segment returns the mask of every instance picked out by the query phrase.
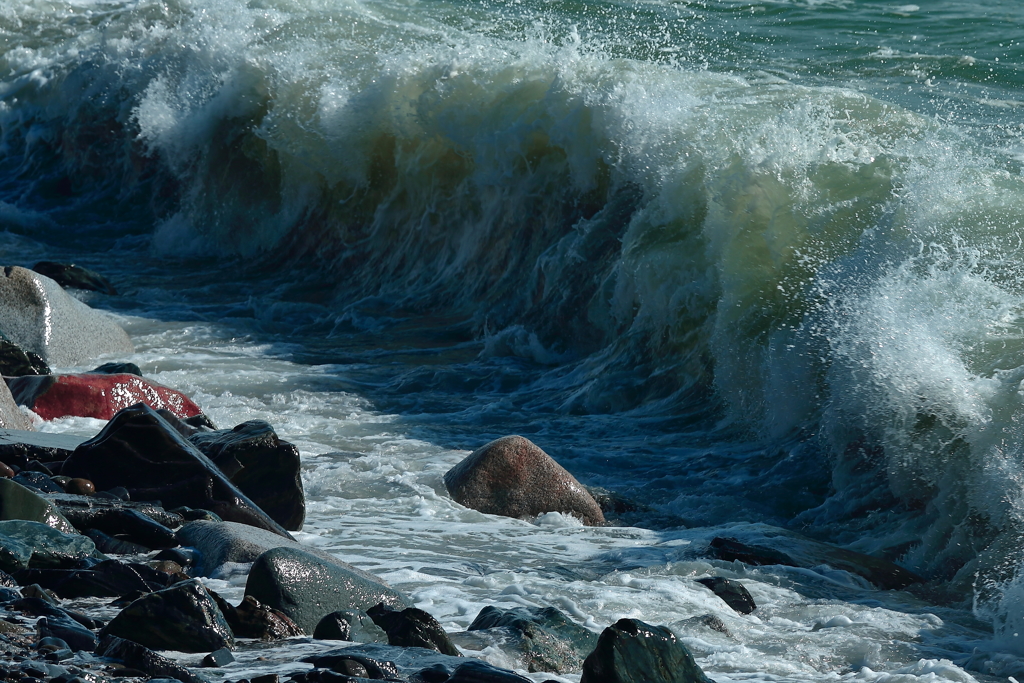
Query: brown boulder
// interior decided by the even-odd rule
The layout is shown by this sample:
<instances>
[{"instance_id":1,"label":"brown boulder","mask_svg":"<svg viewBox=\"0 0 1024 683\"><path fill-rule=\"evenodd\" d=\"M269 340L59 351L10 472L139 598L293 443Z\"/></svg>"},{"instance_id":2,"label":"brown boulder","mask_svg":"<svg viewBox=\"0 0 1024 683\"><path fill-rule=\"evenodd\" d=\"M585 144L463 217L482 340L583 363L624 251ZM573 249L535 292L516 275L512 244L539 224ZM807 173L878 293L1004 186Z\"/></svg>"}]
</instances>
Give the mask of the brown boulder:
<instances>
[{"instance_id":1,"label":"brown boulder","mask_svg":"<svg viewBox=\"0 0 1024 683\"><path fill-rule=\"evenodd\" d=\"M108 374L87 373L59 375L32 375L5 379L17 404L27 406L46 421L68 416L90 417L109 420L119 411L132 405L142 403L154 409L166 409L179 418L192 417L201 413L201 409L184 394L133 374Z\"/></svg>"},{"instance_id":2,"label":"brown boulder","mask_svg":"<svg viewBox=\"0 0 1024 683\"><path fill-rule=\"evenodd\" d=\"M589 526L603 525L605 521L599 505L577 480L534 443L521 436L506 436L491 442L472 453L445 474L445 483L453 498L461 504L481 512L518 518L533 517L548 512L558 512L574 516Z\"/></svg>"}]
</instances>

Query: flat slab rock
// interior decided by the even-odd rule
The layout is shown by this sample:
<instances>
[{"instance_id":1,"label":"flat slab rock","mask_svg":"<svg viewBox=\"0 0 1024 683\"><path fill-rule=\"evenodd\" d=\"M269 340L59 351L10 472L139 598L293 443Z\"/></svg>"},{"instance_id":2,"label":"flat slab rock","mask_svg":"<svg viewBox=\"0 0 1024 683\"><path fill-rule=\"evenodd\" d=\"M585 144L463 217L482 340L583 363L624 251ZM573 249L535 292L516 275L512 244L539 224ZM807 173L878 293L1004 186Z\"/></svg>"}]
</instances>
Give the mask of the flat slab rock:
<instances>
[{"instance_id":1,"label":"flat slab rock","mask_svg":"<svg viewBox=\"0 0 1024 683\"><path fill-rule=\"evenodd\" d=\"M603 525L605 521L601 508L587 490L567 471L539 447L524 437L512 435L500 438L485 445L473 452L445 474L444 479L447 488L454 500L465 506L484 513L519 518L533 517L549 512L557 512L574 516L590 527Z\"/></svg>"},{"instance_id":2,"label":"flat slab rock","mask_svg":"<svg viewBox=\"0 0 1024 683\"><path fill-rule=\"evenodd\" d=\"M68 366L77 365L101 355L113 353L126 354L134 352L134 348L127 334L109 315L91 308L66 293L60 285L50 278L21 267L5 267L0 274L0 330L13 342L23 349L37 354L52 366Z\"/></svg>"}]
</instances>

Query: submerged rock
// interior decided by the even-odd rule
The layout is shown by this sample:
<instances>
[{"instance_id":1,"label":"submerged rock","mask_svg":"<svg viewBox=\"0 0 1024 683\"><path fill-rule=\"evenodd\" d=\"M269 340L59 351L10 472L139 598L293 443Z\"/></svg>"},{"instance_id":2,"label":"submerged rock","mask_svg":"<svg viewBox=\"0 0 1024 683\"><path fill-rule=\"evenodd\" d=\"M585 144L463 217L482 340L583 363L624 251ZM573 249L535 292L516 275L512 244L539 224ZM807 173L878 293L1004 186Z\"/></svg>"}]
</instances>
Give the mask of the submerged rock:
<instances>
[{"instance_id":1,"label":"submerged rock","mask_svg":"<svg viewBox=\"0 0 1024 683\"><path fill-rule=\"evenodd\" d=\"M305 502L300 473L300 459L298 450L294 445L280 440L270 424L261 420L253 420L238 425L231 430L199 431L188 437L190 442L198 448L220 468L240 490L284 528L291 531L301 529L305 514Z\"/></svg>"},{"instance_id":2,"label":"submerged rock","mask_svg":"<svg viewBox=\"0 0 1024 683\"><path fill-rule=\"evenodd\" d=\"M111 635L106 635L101 639L95 653L100 656L121 661L130 668L135 669L155 679L175 679L183 683L208 683L179 664L158 654L138 643Z\"/></svg>"},{"instance_id":3,"label":"submerged rock","mask_svg":"<svg viewBox=\"0 0 1024 683\"><path fill-rule=\"evenodd\" d=\"M230 648L234 646L232 631L213 598L197 579L178 583L168 588L145 595L125 608L101 631L101 635L112 635L131 640L151 649L187 652L211 652L225 647Z\"/></svg>"},{"instance_id":4,"label":"submerged rock","mask_svg":"<svg viewBox=\"0 0 1024 683\"><path fill-rule=\"evenodd\" d=\"M76 365L105 353L132 353L134 349L126 333L107 315L93 309L69 295L52 279L20 267L6 267L0 275L0 318L4 335L27 352L34 352L50 365L67 366Z\"/></svg>"},{"instance_id":5,"label":"submerged rock","mask_svg":"<svg viewBox=\"0 0 1024 683\"><path fill-rule=\"evenodd\" d=\"M356 609L364 611L380 603L396 607L411 606L409 599L386 584L382 579L336 559L329 560L294 547L280 547L266 551L253 564L246 583L245 594L252 596L262 603L287 615L306 633L313 633L318 622L326 615L337 610Z\"/></svg>"},{"instance_id":6,"label":"submerged rock","mask_svg":"<svg viewBox=\"0 0 1024 683\"><path fill-rule=\"evenodd\" d=\"M444 481L454 500L467 507L486 513L518 518L533 517L548 512L558 512L576 517L586 525L594 526L604 524L604 518L600 506L579 482L539 447L521 436L507 436L491 442L473 452L445 474Z\"/></svg>"},{"instance_id":7,"label":"submerged rock","mask_svg":"<svg viewBox=\"0 0 1024 683\"><path fill-rule=\"evenodd\" d=\"M141 403L155 409L166 409L181 419L201 414L201 409L184 394L133 374L114 374L86 373L9 378L6 381L17 404L28 407L46 421L71 416L110 420L119 410Z\"/></svg>"},{"instance_id":8,"label":"submerged rock","mask_svg":"<svg viewBox=\"0 0 1024 683\"><path fill-rule=\"evenodd\" d=\"M748 590L740 582L720 577L697 578L697 582L707 587L735 611L741 614L748 614L756 610L756 605Z\"/></svg>"},{"instance_id":9,"label":"submerged rock","mask_svg":"<svg viewBox=\"0 0 1024 683\"><path fill-rule=\"evenodd\" d=\"M554 607L538 608L517 608L504 610L490 605L482 609L467 630L503 636L501 649L512 650L524 668L531 672L567 673L579 669L585 656L593 650L597 643L597 635L575 623Z\"/></svg>"},{"instance_id":10,"label":"submerged rock","mask_svg":"<svg viewBox=\"0 0 1024 683\"><path fill-rule=\"evenodd\" d=\"M604 630L599 638L597 647L585 660L580 683L711 683L697 664L688 650L669 629L662 626L654 626L639 620L624 618Z\"/></svg>"},{"instance_id":11,"label":"submerged rock","mask_svg":"<svg viewBox=\"0 0 1024 683\"><path fill-rule=\"evenodd\" d=\"M66 476L88 478L102 491L124 485L132 500L160 500L165 508L187 507L211 510L222 518L265 529L292 540L290 535L233 485L217 467L148 406L136 405L119 412L96 437L80 445L64 464L62 472Z\"/></svg>"},{"instance_id":12,"label":"submerged rock","mask_svg":"<svg viewBox=\"0 0 1024 683\"><path fill-rule=\"evenodd\" d=\"M823 564L855 574L884 589L901 589L925 579L916 574L887 560L860 553L810 539L790 531L762 524L751 524L734 526L729 536L714 537L709 546L709 554L722 560L731 561L737 560L752 565L779 565L810 568Z\"/></svg>"},{"instance_id":13,"label":"submerged rock","mask_svg":"<svg viewBox=\"0 0 1024 683\"><path fill-rule=\"evenodd\" d=\"M116 295L117 291L105 277L92 270L72 264L68 264L49 261L40 261L33 266L32 270L51 279L64 288L73 288L91 291L95 291L110 295Z\"/></svg>"},{"instance_id":14,"label":"submerged rock","mask_svg":"<svg viewBox=\"0 0 1024 683\"><path fill-rule=\"evenodd\" d=\"M251 563L268 550L280 547L292 547L316 556L327 562L338 562L337 558L327 553L307 546L303 546L292 540L262 529L232 522L204 520L188 522L175 534L182 545L194 548L198 551L199 561L196 571L197 575L209 576L214 573L226 563Z\"/></svg>"}]
</instances>

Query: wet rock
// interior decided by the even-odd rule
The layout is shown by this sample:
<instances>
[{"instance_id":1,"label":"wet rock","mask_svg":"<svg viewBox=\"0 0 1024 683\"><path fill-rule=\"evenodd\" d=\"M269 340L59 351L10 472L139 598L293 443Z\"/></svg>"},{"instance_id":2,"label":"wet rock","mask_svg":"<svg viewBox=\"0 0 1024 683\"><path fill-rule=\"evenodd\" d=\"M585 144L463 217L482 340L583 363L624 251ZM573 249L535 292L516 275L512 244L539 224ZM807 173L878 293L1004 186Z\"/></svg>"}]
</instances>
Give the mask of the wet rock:
<instances>
[{"instance_id":1,"label":"wet rock","mask_svg":"<svg viewBox=\"0 0 1024 683\"><path fill-rule=\"evenodd\" d=\"M178 583L168 588L143 596L121 611L102 631L101 635L112 635L132 640L152 649L188 652L210 652L224 647L233 648L234 642L230 627L211 596L197 579Z\"/></svg>"},{"instance_id":2,"label":"wet rock","mask_svg":"<svg viewBox=\"0 0 1024 683\"><path fill-rule=\"evenodd\" d=\"M387 633L389 645L405 647L417 647L434 650L450 656L461 656L461 654L451 641L441 625L432 615L418 608L411 607L398 611L388 605L381 603L367 610L367 613L375 623Z\"/></svg>"},{"instance_id":3,"label":"wet rock","mask_svg":"<svg viewBox=\"0 0 1024 683\"><path fill-rule=\"evenodd\" d=\"M63 488L50 477L40 472L27 471L23 471L14 476L12 480L22 485L39 493L54 493L63 492Z\"/></svg>"},{"instance_id":4,"label":"wet rock","mask_svg":"<svg viewBox=\"0 0 1024 683\"><path fill-rule=\"evenodd\" d=\"M157 532L164 537L167 529L179 528L184 521L181 516L150 503L144 502L123 501L117 498L89 497L67 494L48 495L48 499L76 529L83 530L97 528L108 529L113 533L127 533L138 520L121 525L117 520L124 520L123 514L130 511L142 518L142 524L149 525L145 520L161 525L165 530Z\"/></svg>"},{"instance_id":5,"label":"wet rock","mask_svg":"<svg viewBox=\"0 0 1024 683\"><path fill-rule=\"evenodd\" d=\"M5 381L0 383L0 428L12 430L26 431L30 431L34 430L31 420L19 407L10 390Z\"/></svg>"},{"instance_id":6,"label":"wet rock","mask_svg":"<svg viewBox=\"0 0 1024 683\"><path fill-rule=\"evenodd\" d=\"M680 630L702 629L707 629L721 633L727 636L731 637L732 635L725 624L718 616L711 614L706 614L689 618L681 621L676 624Z\"/></svg>"},{"instance_id":7,"label":"wet rock","mask_svg":"<svg viewBox=\"0 0 1024 683\"><path fill-rule=\"evenodd\" d=\"M160 500L165 508L184 506L208 509L225 519L269 530L291 540L291 536L235 487L217 467L149 407L137 404L119 412L96 437L80 445L65 462L62 471L64 475L90 479L100 491L123 485L128 489L132 500Z\"/></svg>"},{"instance_id":8,"label":"wet rock","mask_svg":"<svg viewBox=\"0 0 1024 683\"><path fill-rule=\"evenodd\" d=\"M779 565L810 568L824 564L859 576L884 589L901 589L925 579L912 572L886 560L813 540L790 531L762 524L736 525L728 537L714 537L710 543L709 555L727 561L738 561L754 565Z\"/></svg>"},{"instance_id":9,"label":"wet rock","mask_svg":"<svg viewBox=\"0 0 1024 683\"><path fill-rule=\"evenodd\" d=\"M251 563L268 550L279 547L289 547L298 549L316 556L327 562L339 562L334 556L261 529L232 522L219 522L204 520L199 520L185 525L177 532L178 541L184 546L191 546L197 550L200 558L200 563L196 570L197 575L210 576L226 563Z\"/></svg>"},{"instance_id":10,"label":"wet rock","mask_svg":"<svg viewBox=\"0 0 1024 683\"><path fill-rule=\"evenodd\" d=\"M80 612L62 608L51 601L52 599L44 599L39 597L25 596L11 603L11 609L26 614L39 617L45 616L58 620L71 620L88 630L100 628L102 623Z\"/></svg>"},{"instance_id":11,"label":"wet rock","mask_svg":"<svg viewBox=\"0 0 1024 683\"><path fill-rule=\"evenodd\" d=\"M421 669L410 676L410 683L446 683L451 675L451 670L446 666L442 664L437 664Z\"/></svg>"},{"instance_id":12,"label":"wet rock","mask_svg":"<svg viewBox=\"0 0 1024 683\"><path fill-rule=\"evenodd\" d=\"M269 550L257 558L253 564L248 577L245 592L269 607L279 610L291 618L306 633L312 632L321 618L331 612L347 609L367 610L378 603L404 608L410 604L408 598L393 589L379 578L336 559L329 560L294 547L280 547Z\"/></svg>"},{"instance_id":13,"label":"wet rock","mask_svg":"<svg viewBox=\"0 0 1024 683\"><path fill-rule=\"evenodd\" d=\"M56 282L49 278L20 267L6 267L0 277L0 318L5 336L24 350L37 354L50 365L65 366L77 365L104 353L132 353L134 349L126 333L107 315L90 307L68 295Z\"/></svg>"},{"instance_id":14,"label":"wet rock","mask_svg":"<svg viewBox=\"0 0 1024 683\"><path fill-rule=\"evenodd\" d=\"M187 417L201 413L201 408L180 392L132 374L99 374L87 373L7 378L6 382L17 404L27 407L46 421L69 416L88 417L109 420L119 411L130 406L141 403L156 409L166 409L178 417Z\"/></svg>"},{"instance_id":15,"label":"wet rock","mask_svg":"<svg viewBox=\"0 0 1024 683\"><path fill-rule=\"evenodd\" d=\"M621 619L602 632L595 650L586 658L580 683L710 683L687 649L670 630L662 626L653 626L637 619Z\"/></svg>"},{"instance_id":16,"label":"wet rock","mask_svg":"<svg viewBox=\"0 0 1024 683\"><path fill-rule=\"evenodd\" d=\"M300 461L298 449L294 445L280 440L270 424L259 419L237 425L233 430L197 432L188 439L215 463L239 489L285 529L300 530L304 520L305 508L304 495L300 475Z\"/></svg>"},{"instance_id":17,"label":"wet rock","mask_svg":"<svg viewBox=\"0 0 1024 683\"><path fill-rule=\"evenodd\" d=\"M96 552L95 544L87 537L75 533L67 534L40 522L20 520L0 521L0 569L9 572L23 571L26 567L37 568L70 568L83 558L89 557Z\"/></svg>"},{"instance_id":18,"label":"wet rock","mask_svg":"<svg viewBox=\"0 0 1024 683\"><path fill-rule=\"evenodd\" d=\"M531 680L508 670L500 669L484 662L477 660L469 660L455 668L450 678L445 683L525 683Z\"/></svg>"},{"instance_id":19,"label":"wet rock","mask_svg":"<svg viewBox=\"0 0 1024 683\"><path fill-rule=\"evenodd\" d=\"M41 261L33 265L32 270L51 279L62 287L79 289L99 292L110 295L116 295L117 291L105 277L94 271L72 264L68 264L49 261Z\"/></svg>"},{"instance_id":20,"label":"wet rock","mask_svg":"<svg viewBox=\"0 0 1024 683\"><path fill-rule=\"evenodd\" d=\"M106 510L101 514L94 516L92 520L92 528L111 535L115 535L124 540L152 549L165 549L177 547L178 542L174 532L165 526L136 510L132 509L115 509Z\"/></svg>"},{"instance_id":21,"label":"wet rock","mask_svg":"<svg viewBox=\"0 0 1024 683\"><path fill-rule=\"evenodd\" d=\"M331 613L323 617L317 624L313 634L314 639L365 642L373 642L388 643L387 633L373 622L370 616L364 612L356 610L339 610Z\"/></svg>"},{"instance_id":22,"label":"wet rock","mask_svg":"<svg viewBox=\"0 0 1024 683\"><path fill-rule=\"evenodd\" d=\"M281 611L267 607L251 596L246 595L237 607L233 606L213 591L209 591L213 597L235 636L243 638L252 638L264 641L272 641L302 635L303 631L286 615Z\"/></svg>"},{"instance_id":23,"label":"wet rock","mask_svg":"<svg viewBox=\"0 0 1024 683\"><path fill-rule=\"evenodd\" d=\"M44 360L35 353L27 352L13 342L9 340L0 333L0 375L7 377L12 377L28 375L50 375L50 369Z\"/></svg>"},{"instance_id":24,"label":"wet rock","mask_svg":"<svg viewBox=\"0 0 1024 683\"><path fill-rule=\"evenodd\" d=\"M85 438L64 434L54 434L12 429L0 430L0 460L9 465L24 469L32 459L41 462L62 462L73 453L74 449L83 442Z\"/></svg>"},{"instance_id":25,"label":"wet rock","mask_svg":"<svg viewBox=\"0 0 1024 683\"><path fill-rule=\"evenodd\" d=\"M462 505L486 513L518 518L531 517L554 511L575 516L590 526L604 524L604 517L597 503L581 484L539 447L521 436L507 436L491 442L472 453L445 474L445 483L453 498Z\"/></svg>"},{"instance_id":26,"label":"wet rock","mask_svg":"<svg viewBox=\"0 0 1024 683\"><path fill-rule=\"evenodd\" d=\"M90 480L81 478L69 478L67 483L63 486L66 493L74 495L90 496L96 493L95 485Z\"/></svg>"},{"instance_id":27,"label":"wet rock","mask_svg":"<svg viewBox=\"0 0 1024 683\"><path fill-rule=\"evenodd\" d=\"M36 583L64 598L99 597L118 597L135 592L146 593L165 587L164 585L151 585L139 574L139 567L114 560L97 563L88 569L72 569L68 570L48 569L27 569L16 573L15 578L22 585Z\"/></svg>"},{"instance_id":28,"label":"wet rock","mask_svg":"<svg viewBox=\"0 0 1024 683\"><path fill-rule=\"evenodd\" d=\"M110 362L100 365L89 372L92 374L109 374L113 375L124 374L131 374L139 377L143 377L142 372L138 365L128 362Z\"/></svg>"},{"instance_id":29,"label":"wet rock","mask_svg":"<svg viewBox=\"0 0 1024 683\"><path fill-rule=\"evenodd\" d=\"M235 659L228 648L222 648L207 655L202 661L202 666L213 668L218 667L222 667L235 661Z\"/></svg>"},{"instance_id":30,"label":"wet rock","mask_svg":"<svg viewBox=\"0 0 1024 683\"><path fill-rule=\"evenodd\" d=\"M182 683L207 683L203 679L194 674L184 667L158 654L138 643L110 635L102 637L95 653L100 656L122 661L127 666L141 671L155 679L164 677L176 679Z\"/></svg>"},{"instance_id":31,"label":"wet rock","mask_svg":"<svg viewBox=\"0 0 1024 683\"><path fill-rule=\"evenodd\" d=\"M37 633L40 638L53 637L65 641L70 649L74 651L86 650L91 651L96 647L98 640L93 632L71 619L50 616L40 618L36 625Z\"/></svg>"},{"instance_id":32,"label":"wet rock","mask_svg":"<svg viewBox=\"0 0 1024 683\"><path fill-rule=\"evenodd\" d=\"M347 675L358 675L362 677L380 680L400 680L397 666L392 662L362 654L356 651L334 650L324 654L303 658L304 662L312 663L316 669L324 669L339 673L346 673L360 670L364 673L358 674L351 673Z\"/></svg>"},{"instance_id":33,"label":"wet rock","mask_svg":"<svg viewBox=\"0 0 1024 683\"><path fill-rule=\"evenodd\" d=\"M543 672L562 673L579 670L583 659L597 644L597 635L575 623L554 607L538 608L517 608L505 610L491 606L483 608L469 627L468 631L480 631L492 633L496 630L501 632L502 649L511 650L524 668L531 672Z\"/></svg>"},{"instance_id":34,"label":"wet rock","mask_svg":"<svg viewBox=\"0 0 1024 683\"><path fill-rule=\"evenodd\" d=\"M748 590L739 582L720 577L711 577L707 578L697 579L697 582L707 587L735 611L741 614L748 614L756 610L756 605Z\"/></svg>"}]
</instances>

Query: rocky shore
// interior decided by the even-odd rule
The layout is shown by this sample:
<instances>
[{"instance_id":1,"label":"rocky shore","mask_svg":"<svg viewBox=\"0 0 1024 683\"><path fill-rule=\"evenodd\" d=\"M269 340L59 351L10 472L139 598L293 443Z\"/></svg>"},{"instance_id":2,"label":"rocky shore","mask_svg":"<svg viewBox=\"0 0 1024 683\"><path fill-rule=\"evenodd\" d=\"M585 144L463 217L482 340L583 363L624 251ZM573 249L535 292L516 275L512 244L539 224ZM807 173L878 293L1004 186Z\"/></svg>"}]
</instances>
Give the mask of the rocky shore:
<instances>
[{"instance_id":1,"label":"rocky shore","mask_svg":"<svg viewBox=\"0 0 1024 683\"><path fill-rule=\"evenodd\" d=\"M583 683L708 681L676 632L640 619L621 619L596 633L556 608L483 608L465 632L447 632L436 619L378 577L295 540L291 533L302 528L305 506L298 451L261 420L219 430L187 395L149 381L131 363L107 363L86 374L54 374L50 368L84 363L97 356L122 357L132 352L131 341L112 319L68 295L61 287L88 288L111 295L117 291L98 274L50 262L33 269L6 268L0 281L0 424L0 640L2 677L15 682L99 683L113 679L322 683L371 680L460 683L536 680L464 655L484 643L507 653L526 673L580 676ZM481 447L449 471L443 480L453 500L483 513L528 518L555 511L598 527L636 505L609 492L586 489L531 440L509 435ZM901 589L922 579L897 565L764 525L752 525L731 537L712 537L703 552L709 558L752 565L831 566L854 574L883 589ZM750 614L759 608L740 581L709 575L694 580L721 600L721 609ZM109 420L101 431L87 439L36 432L32 421L81 416ZM294 659L250 678L232 677L230 664L238 658L254 659L269 645L294 648ZM232 564L249 566L243 600L233 605L204 581ZM694 629L725 630L722 620L711 613L691 620Z\"/></svg>"}]
</instances>

